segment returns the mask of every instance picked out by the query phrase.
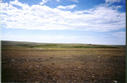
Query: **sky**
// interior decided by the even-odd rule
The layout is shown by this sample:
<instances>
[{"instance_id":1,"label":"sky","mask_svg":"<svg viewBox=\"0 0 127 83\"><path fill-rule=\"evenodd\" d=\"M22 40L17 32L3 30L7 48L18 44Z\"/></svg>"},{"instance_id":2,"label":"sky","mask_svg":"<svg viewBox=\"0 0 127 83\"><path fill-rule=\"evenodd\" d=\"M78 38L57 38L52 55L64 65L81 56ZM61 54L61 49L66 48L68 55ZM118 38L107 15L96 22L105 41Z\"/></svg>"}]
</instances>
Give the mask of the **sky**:
<instances>
[{"instance_id":1,"label":"sky","mask_svg":"<svg viewBox=\"0 0 127 83\"><path fill-rule=\"evenodd\" d=\"M96 44L117 45L125 45L126 38L125 33L126 35L126 9L125 0L1 0L0 5L0 15L1 23L0 21L1 36L0 40L21 41L39 42L46 43L73 43L92 44Z\"/></svg>"}]
</instances>

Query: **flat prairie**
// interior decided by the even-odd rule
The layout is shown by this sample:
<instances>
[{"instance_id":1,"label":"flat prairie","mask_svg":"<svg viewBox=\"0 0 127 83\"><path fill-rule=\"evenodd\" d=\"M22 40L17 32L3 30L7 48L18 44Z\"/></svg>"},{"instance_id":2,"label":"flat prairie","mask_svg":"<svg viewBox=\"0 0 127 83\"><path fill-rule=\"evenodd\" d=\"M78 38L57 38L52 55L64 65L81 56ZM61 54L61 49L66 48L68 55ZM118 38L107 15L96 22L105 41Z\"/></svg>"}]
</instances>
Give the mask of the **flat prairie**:
<instances>
[{"instance_id":1,"label":"flat prairie","mask_svg":"<svg viewBox=\"0 0 127 83\"><path fill-rule=\"evenodd\" d=\"M2 82L4 83L11 82L30 83L125 83L125 46L115 46L97 45L85 44L87 45L79 44L43 44L37 43L11 42L3 41L1 51L2 49Z\"/></svg>"}]
</instances>

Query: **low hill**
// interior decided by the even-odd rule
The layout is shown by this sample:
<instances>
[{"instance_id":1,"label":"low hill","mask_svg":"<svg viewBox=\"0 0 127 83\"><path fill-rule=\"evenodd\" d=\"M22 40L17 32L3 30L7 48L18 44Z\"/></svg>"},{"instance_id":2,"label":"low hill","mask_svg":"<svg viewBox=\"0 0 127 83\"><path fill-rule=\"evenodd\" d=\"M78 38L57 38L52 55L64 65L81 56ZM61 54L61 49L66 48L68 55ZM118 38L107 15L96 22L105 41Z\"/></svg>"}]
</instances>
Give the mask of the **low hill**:
<instances>
[{"instance_id":1,"label":"low hill","mask_svg":"<svg viewBox=\"0 0 127 83\"><path fill-rule=\"evenodd\" d=\"M1 41L2 47L3 45L10 46L19 46L33 48L112 48L125 47L125 45L103 45L89 44L74 44L68 43L70 44L60 43L42 43L30 42L26 42L12 41Z\"/></svg>"}]
</instances>

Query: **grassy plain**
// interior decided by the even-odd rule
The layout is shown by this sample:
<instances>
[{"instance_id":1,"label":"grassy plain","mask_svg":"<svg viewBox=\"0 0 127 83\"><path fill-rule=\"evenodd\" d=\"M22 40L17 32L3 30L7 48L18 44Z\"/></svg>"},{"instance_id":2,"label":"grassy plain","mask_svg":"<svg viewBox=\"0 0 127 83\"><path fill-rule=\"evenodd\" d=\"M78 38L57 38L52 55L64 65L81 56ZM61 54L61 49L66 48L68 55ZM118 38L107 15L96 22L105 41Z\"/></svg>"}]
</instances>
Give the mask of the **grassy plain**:
<instances>
[{"instance_id":1,"label":"grassy plain","mask_svg":"<svg viewBox=\"0 0 127 83\"><path fill-rule=\"evenodd\" d=\"M101 45L81 44L58 44L38 43L22 42L18 42L2 41L2 81L5 82L15 82L36 83L125 83L125 46L119 46Z\"/></svg>"}]
</instances>

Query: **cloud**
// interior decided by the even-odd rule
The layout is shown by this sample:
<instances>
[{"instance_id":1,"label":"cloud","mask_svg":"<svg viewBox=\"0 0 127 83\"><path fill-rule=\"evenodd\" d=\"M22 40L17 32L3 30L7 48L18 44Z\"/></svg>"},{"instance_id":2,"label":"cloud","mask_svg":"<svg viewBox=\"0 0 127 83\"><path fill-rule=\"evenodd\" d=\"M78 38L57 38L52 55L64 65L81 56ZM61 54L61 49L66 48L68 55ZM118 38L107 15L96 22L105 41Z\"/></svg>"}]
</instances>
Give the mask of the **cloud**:
<instances>
[{"instance_id":1,"label":"cloud","mask_svg":"<svg viewBox=\"0 0 127 83\"><path fill-rule=\"evenodd\" d=\"M78 41L79 40L76 40L80 38L77 36L72 36L58 35L37 35L35 34L31 36L32 35L27 35L21 34L17 35L11 34L12 35L8 34L10 35L6 34L2 36L2 40L12 40L13 38L13 41L19 41L17 40L21 41L19 40L23 41L27 41L38 42L43 42L41 41L48 43L74 43ZM80 40L79 42L81 42ZM51 39L52 38L54 39Z\"/></svg>"},{"instance_id":2,"label":"cloud","mask_svg":"<svg viewBox=\"0 0 127 83\"><path fill-rule=\"evenodd\" d=\"M112 5L112 7L111 5L112 9L117 9L115 10L120 9L123 7L119 5L117 6Z\"/></svg>"},{"instance_id":3,"label":"cloud","mask_svg":"<svg viewBox=\"0 0 127 83\"><path fill-rule=\"evenodd\" d=\"M71 9L75 7L76 7L76 5L60 6L59 6L56 8L51 8L45 5L42 5L42 4L46 3L47 0L43 0L41 5L40 4L29 6L28 4L22 3L17 0L13 1L9 2L11 3L1 3L0 12L0 16L2 20L1 19L0 25L4 27L5 28L14 28L21 29L25 29L48 30L79 30L103 32L106 31L110 31L117 30L125 28L125 14L124 12L122 13L111 7L103 6L102 5L88 10L76 11L62 10L65 9ZM14 4L21 7L22 8L15 7Z\"/></svg>"},{"instance_id":4,"label":"cloud","mask_svg":"<svg viewBox=\"0 0 127 83\"><path fill-rule=\"evenodd\" d=\"M56 8L60 9L72 9L76 7L76 5L72 4L74 5L62 6L61 5Z\"/></svg>"},{"instance_id":5,"label":"cloud","mask_svg":"<svg viewBox=\"0 0 127 83\"><path fill-rule=\"evenodd\" d=\"M40 3L40 5L43 5L49 1L47 0L42 0Z\"/></svg>"},{"instance_id":6,"label":"cloud","mask_svg":"<svg viewBox=\"0 0 127 83\"><path fill-rule=\"evenodd\" d=\"M112 34L114 36L118 38L119 39L125 39L126 33L127 32L121 31L120 32L116 32Z\"/></svg>"},{"instance_id":7,"label":"cloud","mask_svg":"<svg viewBox=\"0 0 127 83\"><path fill-rule=\"evenodd\" d=\"M77 3L80 1L76 0L70 0Z\"/></svg>"},{"instance_id":8,"label":"cloud","mask_svg":"<svg viewBox=\"0 0 127 83\"><path fill-rule=\"evenodd\" d=\"M55 0L58 2L60 2L60 0Z\"/></svg>"},{"instance_id":9,"label":"cloud","mask_svg":"<svg viewBox=\"0 0 127 83\"><path fill-rule=\"evenodd\" d=\"M27 41L38 42L53 43L77 43L92 44L103 44L107 45L105 44L110 45L108 44L115 45L125 45L125 32L115 32L111 34L108 34L104 35L103 34L103 33L98 36L94 36L90 34L80 35L81 36L77 35L73 35L63 34L65 35L61 34L58 35L54 34L50 35L48 34L44 34L42 33L41 35L37 33L35 34L29 34L29 31L26 36L26 34L19 33L15 35L15 34L10 33L6 33L2 34L2 38L0 39L4 40L8 40L19 41ZM101 36L101 35L103 35L104 36Z\"/></svg>"},{"instance_id":10,"label":"cloud","mask_svg":"<svg viewBox=\"0 0 127 83\"><path fill-rule=\"evenodd\" d=\"M120 32L115 32L110 35L114 37L111 38L115 38L115 39L114 43L121 44L127 45L126 44L126 32L122 31L118 31Z\"/></svg>"},{"instance_id":11,"label":"cloud","mask_svg":"<svg viewBox=\"0 0 127 83\"><path fill-rule=\"evenodd\" d=\"M111 3L120 2L122 0L105 0L106 3Z\"/></svg>"}]
</instances>

